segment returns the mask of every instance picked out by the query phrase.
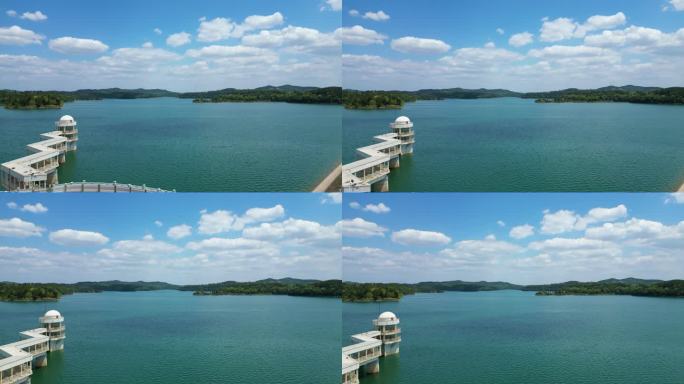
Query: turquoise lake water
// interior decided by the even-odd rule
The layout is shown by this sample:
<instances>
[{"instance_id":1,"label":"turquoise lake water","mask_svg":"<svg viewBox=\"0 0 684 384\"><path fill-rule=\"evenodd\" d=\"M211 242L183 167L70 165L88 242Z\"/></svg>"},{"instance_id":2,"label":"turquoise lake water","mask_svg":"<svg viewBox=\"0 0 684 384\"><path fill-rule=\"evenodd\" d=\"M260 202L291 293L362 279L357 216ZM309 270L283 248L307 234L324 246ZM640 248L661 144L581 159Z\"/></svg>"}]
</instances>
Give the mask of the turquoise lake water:
<instances>
[{"instance_id":1,"label":"turquoise lake water","mask_svg":"<svg viewBox=\"0 0 684 384\"><path fill-rule=\"evenodd\" d=\"M154 99L81 101L65 104L61 110L15 111L0 109L0 163L28 154L26 145L40 140L39 134L52 130L57 119L66 113L77 119L80 139L78 152L68 154L67 162L59 168L60 182L81 181L117 182L194 192L245 191L309 191L332 170L341 159L341 107L335 106L274 103L238 103L194 104L189 99L158 98Z\"/></svg>"},{"instance_id":2,"label":"turquoise lake water","mask_svg":"<svg viewBox=\"0 0 684 384\"><path fill-rule=\"evenodd\" d=\"M64 317L67 334L64 351L49 353L47 367L35 370L32 384L135 384L190 383L311 384L334 383L339 379L340 357L341 303L335 299L276 296L238 296L194 297L190 292L160 291L154 292L80 294L65 297L58 303L0 303L0 345L18 340L20 331L38 327L38 318L48 309L58 309Z\"/></svg>"},{"instance_id":3,"label":"turquoise lake water","mask_svg":"<svg viewBox=\"0 0 684 384\"><path fill-rule=\"evenodd\" d=\"M392 171L389 181L391 191L481 191L496 192L519 191L630 191L671 192L677 189L684 181L684 107L617 103L593 103L537 104L532 100L513 98L498 99L425 101L406 104L402 110L370 111L344 110L343 115L343 157L345 164L356 159L355 148L372 143L372 136L388 132L388 124L400 115L406 115L414 121L416 136L415 152L412 157L402 157L401 167Z\"/></svg>"},{"instance_id":4,"label":"turquoise lake water","mask_svg":"<svg viewBox=\"0 0 684 384\"><path fill-rule=\"evenodd\" d=\"M533 292L501 291L495 292L425 294L404 297L400 302L376 304L343 303L343 341L349 345L349 335L372 329L371 320L383 311L393 311L400 318L402 331L400 355L381 359L380 374L362 377L361 384L426 384L431 383L488 384L518 383L533 384L680 384L684 376L684 300L619 296L586 296L536 297Z\"/></svg>"}]
</instances>

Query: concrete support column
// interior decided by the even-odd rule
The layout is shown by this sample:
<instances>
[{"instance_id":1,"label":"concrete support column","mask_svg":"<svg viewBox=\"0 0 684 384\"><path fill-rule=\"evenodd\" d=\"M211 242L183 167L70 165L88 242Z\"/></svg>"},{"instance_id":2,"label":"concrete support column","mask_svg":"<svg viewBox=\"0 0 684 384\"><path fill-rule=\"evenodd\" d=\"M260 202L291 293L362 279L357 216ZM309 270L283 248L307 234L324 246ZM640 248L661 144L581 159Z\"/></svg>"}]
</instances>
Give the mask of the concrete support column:
<instances>
[{"instance_id":1,"label":"concrete support column","mask_svg":"<svg viewBox=\"0 0 684 384\"><path fill-rule=\"evenodd\" d=\"M386 175L385 177L372 185L372 191L377 192L389 192L389 183L388 178Z\"/></svg>"},{"instance_id":2,"label":"concrete support column","mask_svg":"<svg viewBox=\"0 0 684 384\"><path fill-rule=\"evenodd\" d=\"M377 359L369 363L364 366L365 372L368 374L374 374L379 373L380 369L379 362Z\"/></svg>"},{"instance_id":3,"label":"concrete support column","mask_svg":"<svg viewBox=\"0 0 684 384\"><path fill-rule=\"evenodd\" d=\"M53 351L63 350L64 348L64 340L62 339L60 340L51 340L50 343L50 349L51 353Z\"/></svg>"},{"instance_id":4,"label":"concrete support column","mask_svg":"<svg viewBox=\"0 0 684 384\"><path fill-rule=\"evenodd\" d=\"M400 166L400 157L398 156L394 158L391 158L389 164L390 169L399 168Z\"/></svg>"},{"instance_id":5,"label":"concrete support column","mask_svg":"<svg viewBox=\"0 0 684 384\"><path fill-rule=\"evenodd\" d=\"M399 352L399 343L395 343L391 344L385 344L384 347L384 355L387 356L400 353Z\"/></svg>"},{"instance_id":6,"label":"concrete support column","mask_svg":"<svg viewBox=\"0 0 684 384\"><path fill-rule=\"evenodd\" d=\"M38 368L47 366L48 363L47 358L47 354L44 353L44 354L39 355L34 357L33 364L34 367Z\"/></svg>"},{"instance_id":7,"label":"concrete support column","mask_svg":"<svg viewBox=\"0 0 684 384\"><path fill-rule=\"evenodd\" d=\"M383 180L381 188L381 192L389 192L389 181L387 175Z\"/></svg>"}]
</instances>

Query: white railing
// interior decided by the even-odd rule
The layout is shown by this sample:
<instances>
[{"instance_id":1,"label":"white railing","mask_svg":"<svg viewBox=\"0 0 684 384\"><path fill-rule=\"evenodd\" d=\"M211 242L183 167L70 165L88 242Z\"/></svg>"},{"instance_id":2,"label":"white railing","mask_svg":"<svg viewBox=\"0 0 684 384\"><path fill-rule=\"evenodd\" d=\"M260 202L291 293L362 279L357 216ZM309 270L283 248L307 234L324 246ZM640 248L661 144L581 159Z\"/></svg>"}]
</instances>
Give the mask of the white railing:
<instances>
[{"instance_id":1,"label":"white railing","mask_svg":"<svg viewBox=\"0 0 684 384\"><path fill-rule=\"evenodd\" d=\"M3 378L0 371L0 384L13 384L18 382L32 375L32 370L33 369L30 368L26 369L22 369L19 373L13 374L8 377Z\"/></svg>"},{"instance_id":2,"label":"white railing","mask_svg":"<svg viewBox=\"0 0 684 384\"><path fill-rule=\"evenodd\" d=\"M169 191L158 188L151 188L144 185L141 186L128 184L112 183L108 183L88 182L84 181L82 182L73 182L55 185L47 190L51 192L110 192L117 193L115 192L127 193L140 192L144 193L149 192L176 192L174 191Z\"/></svg>"}]
</instances>

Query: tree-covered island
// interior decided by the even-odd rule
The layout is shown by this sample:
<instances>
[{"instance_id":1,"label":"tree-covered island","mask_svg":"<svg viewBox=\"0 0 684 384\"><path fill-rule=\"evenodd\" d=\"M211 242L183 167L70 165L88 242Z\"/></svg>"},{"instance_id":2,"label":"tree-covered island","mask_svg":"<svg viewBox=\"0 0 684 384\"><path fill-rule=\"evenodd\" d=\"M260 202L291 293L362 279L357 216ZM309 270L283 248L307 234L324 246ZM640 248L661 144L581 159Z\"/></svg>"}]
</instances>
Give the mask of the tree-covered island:
<instances>
[{"instance_id":1,"label":"tree-covered island","mask_svg":"<svg viewBox=\"0 0 684 384\"><path fill-rule=\"evenodd\" d=\"M467 282L458 280L442 282L424 282L413 284L383 283L365 283L343 282L343 301L355 302L396 301L407 295L419 293L468 292L508 290L535 291L537 296L557 295L621 295L667 297L684 297L684 280L672 280L668 281L628 278L626 279L609 279L596 282L581 282L573 281L555 284L535 285L518 285L505 282Z\"/></svg>"},{"instance_id":2,"label":"tree-covered island","mask_svg":"<svg viewBox=\"0 0 684 384\"><path fill-rule=\"evenodd\" d=\"M98 282L80 282L71 284L51 283L26 283L0 282L0 301L50 301L59 300L62 296L77 293L95 293L107 291L126 292L168 290L190 291L197 295L282 295L328 297L340 297L342 292L342 280L329 280L325 281L284 278L282 279L266 279L253 282L241 282L229 281L221 283L200 285L176 285L163 282L126 282L117 280Z\"/></svg>"},{"instance_id":3,"label":"tree-covered island","mask_svg":"<svg viewBox=\"0 0 684 384\"><path fill-rule=\"evenodd\" d=\"M419 100L470 99L509 97L532 99L539 103L592 102L618 102L684 105L684 87L665 88L630 86L618 87L612 86L589 90L571 89L547 92L535 92L523 93L502 89L470 89L458 88L436 89L423 89L415 91L380 91L376 90L362 91L348 89L344 90L340 87L309 87L284 85L282 86L267 86L251 89L242 89L228 88L220 90L197 92L174 92L161 89L123 89L119 88L97 89L84 89L73 91L26 91L0 90L0 102L6 109L34 109L61 108L65 103L77 100L128 99L141 99L163 97L191 99L196 103L253 102L280 102L310 104L342 105L348 109L373 110L400 109L407 103Z\"/></svg>"}]
</instances>

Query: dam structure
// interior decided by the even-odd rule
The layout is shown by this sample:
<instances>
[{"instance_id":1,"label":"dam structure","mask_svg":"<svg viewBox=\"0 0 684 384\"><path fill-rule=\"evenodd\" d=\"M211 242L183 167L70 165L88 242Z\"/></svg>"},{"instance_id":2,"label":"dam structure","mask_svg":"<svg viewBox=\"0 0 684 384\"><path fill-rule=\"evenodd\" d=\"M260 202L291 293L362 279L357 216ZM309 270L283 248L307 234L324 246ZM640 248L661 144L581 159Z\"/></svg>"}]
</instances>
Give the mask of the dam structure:
<instances>
[{"instance_id":1,"label":"dam structure","mask_svg":"<svg viewBox=\"0 0 684 384\"><path fill-rule=\"evenodd\" d=\"M359 384L359 378L361 370L367 374L379 373L380 369L379 358L399 353L399 344L401 341L401 330L399 326L400 320L393 312L383 312L377 319L373 320L374 330L358 334L352 335L353 344L342 348L342 384Z\"/></svg>"},{"instance_id":2,"label":"dam structure","mask_svg":"<svg viewBox=\"0 0 684 384\"><path fill-rule=\"evenodd\" d=\"M0 384L30 384L34 368L47 366L47 353L55 351L63 350L65 335L64 318L57 310L48 310L39 320L41 328L19 332L24 337L20 341L0 346Z\"/></svg>"},{"instance_id":3,"label":"dam structure","mask_svg":"<svg viewBox=\"0 0 684 384\"><path fill-rule=\"evenodd\" d=\"M63 115L55 124L55 130L40 135L44 140L27 145L30 154L26 156L4 163L0 165L0 185L5 191L68 192L165 192L164 190L142 186L136 186L128 184L87 182L58 184L58 167L66 161L66 152L76 151L79 138L76 119L69 115Z\"/></svg>"},{"instance_id":4,"label":"dam structure","mask_svg":"<svg viewBox=\"0 0 684 384\"><path fill-rule=\"evenodd\" d=\"M375 144L355 149L361 159L342 166L342 186L343 192L389 192L389 185L388 176L391 169L400 167L400 158L405 155L409 155L413 153L415 141L415 134L413 128L413 124L407 116L401 116L389 125L391 132L383 135L374 136Z\"/></svg>"}]
</instances>

